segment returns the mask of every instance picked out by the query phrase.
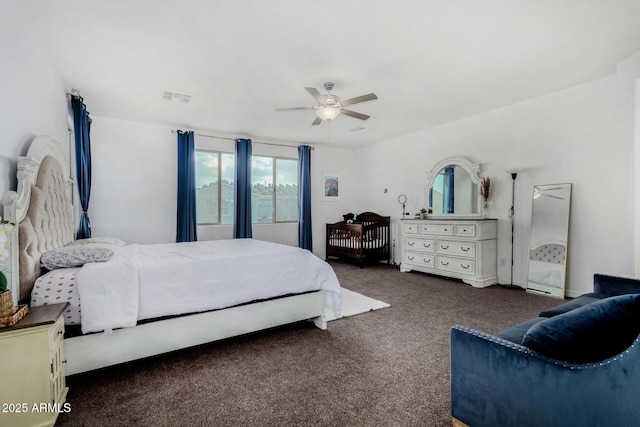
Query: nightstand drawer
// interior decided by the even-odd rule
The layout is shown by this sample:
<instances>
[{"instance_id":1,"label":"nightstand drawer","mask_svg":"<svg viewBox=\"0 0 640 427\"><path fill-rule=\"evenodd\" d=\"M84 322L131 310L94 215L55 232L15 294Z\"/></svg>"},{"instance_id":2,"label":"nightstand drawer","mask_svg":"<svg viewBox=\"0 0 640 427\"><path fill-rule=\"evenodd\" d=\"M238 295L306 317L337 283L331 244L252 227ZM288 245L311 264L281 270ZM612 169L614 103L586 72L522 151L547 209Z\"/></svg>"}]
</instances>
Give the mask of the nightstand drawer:
<instances>
[{"instance_id":1,"label":"nightstand drawer","mask_svg":"<svg viewBox=\"0 0 640 427\"><path fill-rule=\"evenodd\" d=\"M56 352L58 347L61 345L64 338L64 320L63 316L60 316L50 330L49 333L49 345L51 356Z\"/></svg>"}]
</instances>

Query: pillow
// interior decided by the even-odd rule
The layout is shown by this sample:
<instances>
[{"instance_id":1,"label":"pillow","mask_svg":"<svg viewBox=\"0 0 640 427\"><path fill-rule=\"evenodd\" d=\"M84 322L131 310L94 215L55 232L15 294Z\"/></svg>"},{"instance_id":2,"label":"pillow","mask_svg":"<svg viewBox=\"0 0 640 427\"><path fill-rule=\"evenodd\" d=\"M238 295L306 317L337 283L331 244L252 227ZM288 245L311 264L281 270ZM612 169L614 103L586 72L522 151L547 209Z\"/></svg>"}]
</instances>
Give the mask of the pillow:
<instances>
[{"instance_id":1,"label":"pillow","mask_svg":"<svg viewBox=\"0 0 640 427\"><path fill-rule=\"evenodd\" d=\"M553 317L557 315L565 313L593 302L598 301L606 297L606 296L602 294L592 293L582 295L562 304L556 306L543 311L539 313L538 317Z\"/></svg>"},{"instance_id":2,"label":"pillow","mask_svg":"<svg viewBox=\"0 0 640 427\"><path fill-rule=\"evenodd\" d=\"M92 237L90 238L80 239L73 242L66 246L77 246L90 244L95 245L100 245L104 244L106 245L123 246L127 243L120 239L107 237Z\"/></svg>"},{"instance_id":3,"label":"pillow","mask_svg":"<svg viewBox=\"0 0 640 427\"><path fill-rule=\"evenodd\" d=\"M554 359L577 363L597 362L619 354L632 344L640 332L640 294L629 294L606 298L583 306L566 313L555 316L533 325L525 334L522 341L522 345Z\"/></svg>"},{"instance_id":4,"label":"pillow","mask_svg":"<svg viewBox=\"0 0 640 427\"><path fill-rule=\"evenodd\" d=\"M45 252L41 256L41 265L48 270L52 270L60 268L80 267L86 263L93 262L104 262L110 260L116 252L114 250L106 248L82 247L71 247L67 246L59 249Z\"/></svg>"}]
</instances>

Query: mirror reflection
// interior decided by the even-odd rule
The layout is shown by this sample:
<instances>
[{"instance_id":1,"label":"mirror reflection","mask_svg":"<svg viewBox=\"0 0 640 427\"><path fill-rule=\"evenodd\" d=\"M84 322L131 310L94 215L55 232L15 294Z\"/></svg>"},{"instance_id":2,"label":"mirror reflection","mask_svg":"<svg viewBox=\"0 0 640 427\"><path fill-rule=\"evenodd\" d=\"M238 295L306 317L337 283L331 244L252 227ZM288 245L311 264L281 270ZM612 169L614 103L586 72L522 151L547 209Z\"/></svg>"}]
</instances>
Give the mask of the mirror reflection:
<instances>
[{"instance_id":1,"label":"mirror reflection","mask_svg":"<svg viewBox=\"0 0 640 427\"><path fill-rule=\"evenodd\" d=\"M470 175L460 167L456 165L448 165L437 174L433 185L428 191L428 206L431 207L434 214L478 214L478 209L477 203L478 185L472 181Z\"/></svg>"},{"instance_id":2,"label":"mirror reflection","mask_svg":"<svg viewBox=\"0 0 640 427\"><path fill-rule=\"evenodd\" d=\"M425 196L425 206L432 209L432 215L436 216L459 217L480 217L482 213L482 201L479 191L481 180L479 176L480 165L471 163L463 157L451 157L441 161L433 167L432 172L427 173L427 184Z\"/></svg>"},{"instance_id":3,"label":"mirror reflection","mask_svg":"<svg viewBox=\"0 0 640 427\"><path fill-rule=\"evenodd\" d=\"M567 250L571 191L571 183L561 184L537 185L533 187L533 194L529 253L527 290L546 295L564 299L565 289Z\"/></svg>"}]
</instances>

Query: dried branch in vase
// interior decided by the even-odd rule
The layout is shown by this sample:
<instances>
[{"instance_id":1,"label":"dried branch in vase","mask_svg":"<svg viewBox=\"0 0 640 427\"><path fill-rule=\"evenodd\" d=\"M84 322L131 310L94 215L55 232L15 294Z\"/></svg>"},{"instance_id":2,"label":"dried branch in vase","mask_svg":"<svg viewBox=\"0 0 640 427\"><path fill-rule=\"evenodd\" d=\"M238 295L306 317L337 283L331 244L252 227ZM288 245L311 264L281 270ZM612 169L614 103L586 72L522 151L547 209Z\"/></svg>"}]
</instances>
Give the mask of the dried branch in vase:
<instances>
[{"instance_id":1,"label":"dried branch in vase","mask_svg":"<svg viewBox=\"0 0 640 427\"><path fill-rule=\"evenodd\" d=\"M484 206L486 209L488 199L491 192L491 179L488 177L484 177L481 182L480 185L480 194L482 197L484 201Z\"/></svg>"}]
</instances>

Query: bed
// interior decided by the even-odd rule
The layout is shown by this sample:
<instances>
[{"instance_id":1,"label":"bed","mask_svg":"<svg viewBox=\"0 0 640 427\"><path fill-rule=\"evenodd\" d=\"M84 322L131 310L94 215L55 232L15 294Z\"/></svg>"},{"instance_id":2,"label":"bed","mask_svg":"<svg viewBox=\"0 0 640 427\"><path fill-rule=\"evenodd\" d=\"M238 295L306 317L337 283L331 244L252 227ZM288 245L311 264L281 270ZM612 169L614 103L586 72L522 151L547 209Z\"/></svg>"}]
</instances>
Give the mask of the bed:
<instances>
[{"instance_id":1,"label":"bed","mask_svg":"<svg viewBox=\"0 0 640 427\"><path fill-rule=\"evenodd\" d=\"M18 192L9 192L3 197L4 217L18 224L18 233L12 233L10 244L11 256L10 281L15 303L26 301L33 305L69 302L64 322L69 326L79 326L81 332L73 336L65 335L64 346L67 376L74 374L298 321L311 320L321 329L327 329L325 314L330 309L338 316L341 308L341 290L335 274L329 265L308 251L299 248L251 239L146 245L129 244L112 238L74 239L75 226L68 164L60 144L54 137L40 136L33 140L26 156L18 159ZM81 266L63 265L69 259L82 258Z\"/></svg>"},{"instance_id":2,"label":"bed","mask_svg":"<svg viewBox=\"0 0 640 427\"><path fill-rule=\"evenodd\" d=\"M347 219L343 221L331 224L326 224L326 256L327 260L331 257L355 260L362 268L367 262L385 261L390 262L390 216L381 216L372 212L366 212L357 215L354 219Z\"/></svg>"}]
</instances>

